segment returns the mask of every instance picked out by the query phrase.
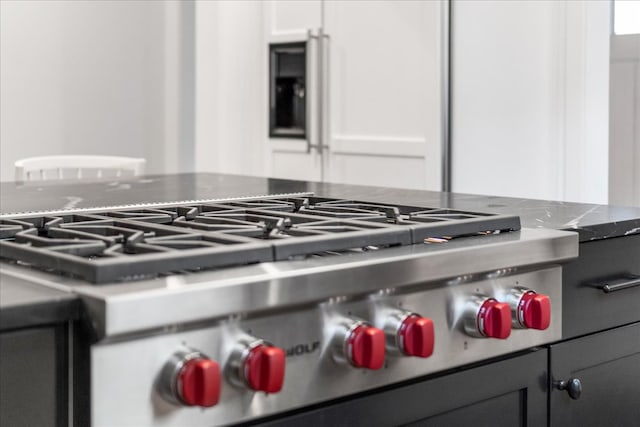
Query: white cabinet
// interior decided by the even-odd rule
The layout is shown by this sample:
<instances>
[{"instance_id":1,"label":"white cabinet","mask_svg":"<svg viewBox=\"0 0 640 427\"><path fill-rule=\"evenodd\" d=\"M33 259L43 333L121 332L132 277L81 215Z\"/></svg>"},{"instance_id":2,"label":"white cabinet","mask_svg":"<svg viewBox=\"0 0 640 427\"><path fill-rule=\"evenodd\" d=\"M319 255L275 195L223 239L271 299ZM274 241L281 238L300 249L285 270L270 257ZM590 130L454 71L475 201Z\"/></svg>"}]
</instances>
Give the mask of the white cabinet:
<instances>
[{"instance_id":1,"label":"white cabinet","mask_svg":"<svg viewBox=\"0 0 640 427\"><path fill-rule=\"evenodd\" d=\"M271 176L285 178L440 190L441 170L441 106L442 8L447 5L437 1L323 1L319 0L257 1L242 2L196 2L196 165L198 170ZM306 48L306 76L305 99L307 126L304 138L270 137L270 45L301 42Z\"/></svg>"},{"instance_id":2,"label":"white cabinet","mask_svg":"<svg viewBox=\"0 0 640 427\"><path fill-rule=\"evenodd\" d=\"M279 138L269 138L266 129L263 137L268 138L267 145L268 154L267 159L269 175L274 177L317 181L323 180L323 155L318 151L309 149L310 145L318 145L319 108L320 104L317 90L319 81L319 44L317 36L318 29L322 28L322 18L323 2L314 0L310 1L270 1L265 4L265 26L266 32L263 47L267 52L271 44L306 42L307 94L306 98L307 124L305 139ZM269 91L269 65L265 63L265 85ZM263 114L267 115L269 111L265 110Z\"/></svg>"},{"instance_id":3,"label":"white cabinet","mask_svg":"<svg viewBox=\"0 0 640 427\"><path fill-rule=\"evenodd\" d=\"M423 1L384 1L372 2L352 1L269 1L265 8L266 44L307 41L307 130L306 139L268 138L269 174L276 177L439 190L441 177L441 40L441 2Z\"/></svg>"},{"instance_id":4,"label":"white cabinet","mask_svg":"<svg viewBox=\"0 0 640 427\"><path fill-rule=\"evenodd\" d=\"M640 69L640 34L611 35L610 92L610 114L609 203L627 206L640 206L640 125Z\"/></svg>"},{"instance_id":5,"label":"white cabinet","mask_svg":"<svg viewBox=\"0 0 640 427\"><path fill-rule=\"evenodd\" d=\"M611 156L613 174L610 179L607 162L609 7L606 2L521 2L423 1L259 0L252 1L196 2L196 170L440 190L441 177L443 97L445 90L443 72L444 16L451 4L451 88L451 143L452 189L458 192L602 203L607 201L607 183L632 197L631 183L617 173L632 170L632 151L613 149ZM308 41L307 139L269 138L269 44ZM617 79L610 87L614 95L622 87ZM326 145L322 154L307 145ZM613 116L614 125L631 117ZM627 91L625 99L633 99L633 91ZM622 134L625 142L634 134Z\"/></svg>"},{"instance_id":6,"label":"white cabinet","mask_svg":"<svg viewBox=\"0 0 640 427\"><path fill-rule=\"evenodd\" d=\"M267 31L267 36L271 41L279 39L282 41L287 41L306 36L308 29L315 28L319 28L322 24L322 10L323 4L321 0L305 0L303 1L279 0L268 1L265 13L265 27Z\"/></svg>"},{"instance_id":7,"label":"white cabinet","mask_svg":"<svg viewBox=\"0 0 640 427\"><path fill-rule=\"evenodd\" d=\"M611 3L595 1L529 1L509 2L452 1L452 44L451 102L452 192L570 201L589 203L607 203L608 161L608 110L610 14ZM611 80L612 87L616 90L616 82Z\"/></svg>"}]
</instances>

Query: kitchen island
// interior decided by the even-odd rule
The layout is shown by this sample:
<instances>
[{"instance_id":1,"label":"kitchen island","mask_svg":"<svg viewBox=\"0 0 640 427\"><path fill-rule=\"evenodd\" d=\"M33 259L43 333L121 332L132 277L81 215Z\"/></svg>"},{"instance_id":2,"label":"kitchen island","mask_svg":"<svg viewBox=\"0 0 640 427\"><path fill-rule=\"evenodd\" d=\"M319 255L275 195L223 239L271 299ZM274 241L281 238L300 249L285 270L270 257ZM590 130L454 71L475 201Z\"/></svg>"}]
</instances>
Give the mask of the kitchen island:
<instances>
[{"instance_id":1,"label":"kitchen island","mask_svg":"<svg viewBox=\"0 0 640 427\"><path fill-rule=\"evenodd\" d=\"M182 174L144 177L118 181L24 183L1 183L1 207L2 215L43 211L58 211L171 202L253 197L278 194L311 193L317 196L501 214L519 215L523 227L574 231L578 233L580 244L580 257L563 268L562 340L531 354L514 354L512 359L488 361L484 366L440 376L413 386L420 393L440 387L461 386L471 379L471 383L504 370L530 385L539 382L539 378L522 377L520 357L531 358L525 363L543 363L550 374L544 381L541 398L532 385L528 393L543 402L544 411L529 419L544 420L551 425L588 424L602 418L617 425L632 425L633 420L640 418L637 405L640 393L635 385L640 379L640 289L637 284L640 271L640 208L608 206L461 194L368 187L215 174ZM19 313L12 304L0 305L3 332L31 331L36 325L32 318L44 308L67 317L69 326L78 320L78 312L74 297L47 289L31 305L21 304ZM350 411L353 420L367 420L363 412L373 404L383 413L391 395L396 407L414 410L419 401L407 399L409 387L387 391L383 401L374 393L322 408L322 417L328 424ZM495 399L490 391L474 390L465 392L470 397L456 413L459 418L442 418L451 421L464 421L479 407L474 402L486 401L499 406L509 404ZM22 291L13 282L0 284L3 298L8 301L17 298ZM316 413L292 414L289 422L296 425ZM65 424L66 410L57 408L57 425ZM617 385L614 391L608 386L612 382ZM3 395L7 386L2 381Z\"/></svg>"}]
</instances>

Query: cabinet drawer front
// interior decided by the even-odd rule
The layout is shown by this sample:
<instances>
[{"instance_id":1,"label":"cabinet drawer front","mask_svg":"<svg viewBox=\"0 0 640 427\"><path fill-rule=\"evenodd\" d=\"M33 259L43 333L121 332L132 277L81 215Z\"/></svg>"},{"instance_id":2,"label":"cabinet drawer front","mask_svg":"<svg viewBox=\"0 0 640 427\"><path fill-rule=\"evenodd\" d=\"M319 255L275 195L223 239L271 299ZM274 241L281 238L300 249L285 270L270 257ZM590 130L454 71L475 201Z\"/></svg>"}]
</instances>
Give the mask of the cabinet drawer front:
<instances>
[{"instance_id":1,"label":"cabinet drawer front","mask_svg":"<svg viewBox=\"0 0 640 427\"><path fill-rule=\"evenodd\" d=\"M640 275L640 234L604 240L580 243L580 258L564 267L563 276L563 338L570 338L635 322L640 320L640 286L633 286L633 280L627 277ZM616 284L624 284L616 288ZM608 292L612 288L617 290Z\"/></svg>"},{"instance_id":2,"label":"cabinet drawer front","mask_svg":"<svg viewBox=\"0 0 640 427\"><path fill-rule=\"evenodd\" d=\"M350 427L389 426L456 426L465 427L490 425L494 427L521 425L542 426L547 422L547 349L539 349L522 355L418 382L414 381L383 390L261 424L270 427L295 427L303 425L309 427L340 426Z\"/></svg>"}]
</instances>

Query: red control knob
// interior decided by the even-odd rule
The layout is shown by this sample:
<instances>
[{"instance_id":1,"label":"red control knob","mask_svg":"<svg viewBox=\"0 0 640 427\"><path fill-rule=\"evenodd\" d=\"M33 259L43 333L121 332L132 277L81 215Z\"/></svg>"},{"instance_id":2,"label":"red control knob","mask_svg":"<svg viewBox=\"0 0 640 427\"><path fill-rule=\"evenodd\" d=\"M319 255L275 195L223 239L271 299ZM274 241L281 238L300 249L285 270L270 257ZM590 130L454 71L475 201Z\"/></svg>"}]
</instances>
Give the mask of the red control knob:
<instances>
[{"instance_id":1,"label":"red control knob","mask_svg":"<svg viewBox=\"0 0 640 427\"><path fill-rule=\"evenodd\" d=\"M278 393L282 388L284 380L285 366L285 353L283 349L265 344L261 344L252 348L244 360L243 367L243 372L246 382L251 389L268 393Z\"/></svg>"},{"instance_id":2,"label":"red control knob","mask_svg":"<svg viewBox=\"0 0 640 427\"><path fill-rule=\"evenodd\" d=\"M550 299L547 295L539 294L533 291L527 291L521 298L518 304L517 312L518 314L518 320L527 328L542 330L549 328L551 317L551 308Z\"/></svg>"},{"instance_id":3,"label":"red control knob","mask_svg":"<svg viewBox=\"0 0 640 427\"><path fill-rule=\"evenodd\" d=\"M402 323L398 331L399 345L401 351L406 355L426 358L432 354L434 349L434 325L431 319L421 317L417 315L409 315Z\"/></svg>"},{"instance_id":4,"label":"red control knob","mask_svg":"<svg viewBox=\"0 0 640 427\"><path fill-rule=\"evenodd\" d=\"M212 360L206 358L188 359L183 365L177 376L177 388L181 399L184 404L192 406L210 407L216 405L220 397L221 381L221 377L219 364Z\"/></svg>"},{"instance_id":5,"label":"red control knob","mask_svg":"<svg viewBox=\"0 0 640 427\"><path fill-rule=\"evenodd\" d=\"M382 368L385 357L385 336L383 330L367 325L360 325L350 332L347 342L347 357L354 366L375 370Z\"/></svg>"},{"instance_id":6,"label":"red control knob","mask_svg":"<svg viewBox=\"0 0 640 427\"><path fill-rule=\"evenodd\" d=\"M478 312L477 319L478 329L483 336L495 338L505 339L510 335L511 329L511 313L510 306L505 303L501 303L491 297L483 303Z\"/></svg>"}]
</instances>

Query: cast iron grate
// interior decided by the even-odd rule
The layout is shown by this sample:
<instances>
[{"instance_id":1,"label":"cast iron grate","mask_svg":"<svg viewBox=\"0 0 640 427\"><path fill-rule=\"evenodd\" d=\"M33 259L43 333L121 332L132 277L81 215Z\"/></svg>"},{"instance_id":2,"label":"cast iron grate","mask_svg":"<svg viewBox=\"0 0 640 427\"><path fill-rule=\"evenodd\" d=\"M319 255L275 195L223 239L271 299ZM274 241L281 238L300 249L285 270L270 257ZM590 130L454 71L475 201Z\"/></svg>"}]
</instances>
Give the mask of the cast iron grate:
<instances>
[{"instance_id":1,"label":"cast iron grate","mask_svg":"<svg viewBox=\"0 0 640 427\"><path fill-rule=\"evenodd\" d=\"M27 216L0 220L0 257L39 268L80 277L93 283L105 283L180 272L289 259L315 255L337 254L419 243L434 237L449 238L520 229L519 217L468 212L446 209L430 209L324 198L310 197L289 199L271 199L135 209L115 210L86 214Z\"/></svg>"}]
</instances>

